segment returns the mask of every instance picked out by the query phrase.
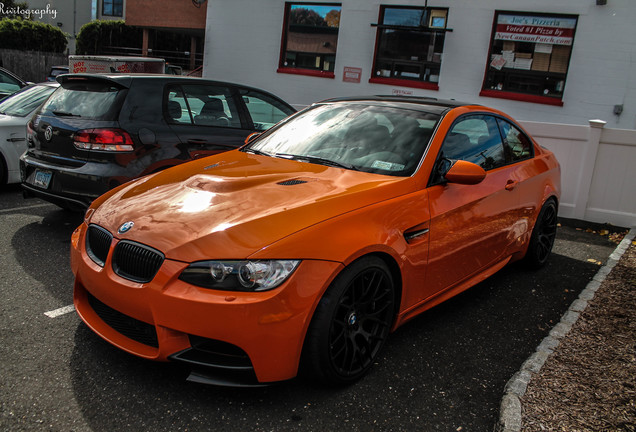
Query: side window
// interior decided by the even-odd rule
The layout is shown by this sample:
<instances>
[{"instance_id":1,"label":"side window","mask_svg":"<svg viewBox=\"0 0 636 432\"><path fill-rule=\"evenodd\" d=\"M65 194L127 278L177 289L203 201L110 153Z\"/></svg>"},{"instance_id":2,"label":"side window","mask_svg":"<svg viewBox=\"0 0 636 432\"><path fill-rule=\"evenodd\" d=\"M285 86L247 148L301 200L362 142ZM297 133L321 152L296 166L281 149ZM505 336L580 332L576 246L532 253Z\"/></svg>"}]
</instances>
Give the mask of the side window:
<instances>
[{"instance_id":1,"label":"side window","mask_svg":"<svg viewBox=\"0 0 636 432\"><path fill-rule=\"evenodd\" d=\"M511 162L519 161L533 156L533 145L530 139L516 127L510 123L502 119L498 119L504 138L504 147L507 159Z\"/></svg>"},{"instance_id":2,"label":"side window","mask_svg":"<svg viewBox=\"0 0 636 432\"><path fill-rule=\"evenodd\" d=\"M168 92L167 111L167 117L169 122L175 124L192 124L193 121L186 103L185 97L180 87L178 87Z\"/></svg>"},{"instance_id":3,"label":"side window","mask_svg":"<svg viewBox=\"0 0 636 432\"><path fill-rule=\"evenodd\" d=\"M243 100L253 122L255 131L264 131L294 112L289 108L275 99L265 94L251 90L241 91Z\"/></svg>"},{"instance_id":4,"label":"side window","mask_svg":"<svg viewBox=\"0 0 636 432\"><path fill-rule=\"evenodd\" d=\"M167 116L170 122L176 124L191 124L203 126L208 126L241 128L241 121L229 88L210 85L185 85L170 87L168 91Z\"/></svg>"},{"instance_id":5,"label":"side window","mask_svg":"<svg viewBox=\"0 0 636 432\"><path fill-rule=\"evenodd\" d=\"M20 82L15 79L9 75L6 75L0 71L0 89L5 91L12 92L18 91L21 87L20 86Z\"/></svg>"},{"instance_id":6,"label":"side window","mask_svg":"<svg viewBox=\"0 0 636 432\"><path fill-rule=\"evenodd\" d=\"M487 170L493 169L502 166L506 163L501 137L495 118L483 115L476 115L462 118L453 126L446 137L442 147L442 156L448 159L465 160L476 164Z\"/></svg>"}]
</instances>

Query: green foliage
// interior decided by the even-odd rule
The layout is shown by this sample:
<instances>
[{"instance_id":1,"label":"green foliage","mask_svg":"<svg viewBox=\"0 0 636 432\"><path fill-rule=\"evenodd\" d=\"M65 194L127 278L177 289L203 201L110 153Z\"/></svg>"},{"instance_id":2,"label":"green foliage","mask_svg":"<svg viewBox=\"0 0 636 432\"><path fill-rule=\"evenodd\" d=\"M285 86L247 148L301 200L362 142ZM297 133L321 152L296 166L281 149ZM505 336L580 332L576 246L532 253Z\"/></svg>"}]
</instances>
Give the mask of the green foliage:
<instances>
[{"instance_id":1,"label":"green foliage","mask_svg":"<svg viewBox=\"0 0 636 432\"><path fill-rule=\"evenodd\" d=\"M54 52L61 53L65 51L67 46L67 35L57 27L47 24L41 22L21 19L10 19L4 18L0 20L0 48L8 49L32 51Z\"/></svg>"},{"instance_id":2,"label":"green foliage","mask_svg":"<svg viewBox=\"0 0 636 432\"><path fill-rule=\"evenodd\" d=\"M291 24L300 25L304 25L320 27L327 26L327 23L324 18L320 16L317 12L312 9L303 7L298 7L291 10L289 19Z\"/></svg>"},{"instance_id":3,"label":"green foliage","mask_svg":"<svg viewBox=\"0 0 636 432\"><path fill-rule=\"evenodd\" d=\"M76 53L82 55L96 55L109 53L111 47L140 47L142 43L143 34L140 28L125 25L123 20L114 21L112 20L96 20L82 26L77 36Z\"/></svg>"}]
</instances>

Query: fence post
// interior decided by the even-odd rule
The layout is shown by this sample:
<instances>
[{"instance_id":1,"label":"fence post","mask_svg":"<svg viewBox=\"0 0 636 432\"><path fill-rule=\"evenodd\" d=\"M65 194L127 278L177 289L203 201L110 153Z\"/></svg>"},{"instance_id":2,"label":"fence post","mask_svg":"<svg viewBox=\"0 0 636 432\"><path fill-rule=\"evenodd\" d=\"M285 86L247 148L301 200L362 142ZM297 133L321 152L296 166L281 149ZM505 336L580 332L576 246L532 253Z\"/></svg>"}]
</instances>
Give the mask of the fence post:
<instances>
[{"instance_id":1,"label":"fence post","mask_svg":"<svg viewBox=\"0 0 636 432\"><path fill-rule=\"evenodd\" d=\"M574 218L584 220L585 218L596 161L599 148L602 131L607 122L601 120L589 120L589 130L588 141L586 144L578 177L578 184L574 202Z\"/></svg>"}]
</instances>

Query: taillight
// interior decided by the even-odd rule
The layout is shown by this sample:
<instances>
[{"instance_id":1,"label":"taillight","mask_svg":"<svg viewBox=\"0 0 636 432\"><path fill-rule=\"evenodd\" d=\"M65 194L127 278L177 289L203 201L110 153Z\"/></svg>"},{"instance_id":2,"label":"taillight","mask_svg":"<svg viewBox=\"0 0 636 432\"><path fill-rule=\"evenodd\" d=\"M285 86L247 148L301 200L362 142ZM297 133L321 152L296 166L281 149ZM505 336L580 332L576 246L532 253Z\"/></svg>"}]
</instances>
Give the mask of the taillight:
<instances>
[{"instance_id":1,"label":"taillight","mask_svg":"<svg viewBox=\"0 0 636 432\"><path fill-rule=\"evenodd\" d=\"M119 129L89 129L87 130L81 130L75 133L74 138L74 144L76 148L84 150L108 151L119 152L127 152L134 151L133 142L130 136L126 131Z\"/></svg>"},{"instance_id":2,"label":"taillight","mask_svg":"<svg viewBox=\"0 0 636 432\"><path fill-rule=\"evenodd\" d=\"M27 146L29 147L33 147L34 145L34 138L35 132L33 128L33 125L32 121L29 121L26 126Z\"/></svg>"}]
</instances>

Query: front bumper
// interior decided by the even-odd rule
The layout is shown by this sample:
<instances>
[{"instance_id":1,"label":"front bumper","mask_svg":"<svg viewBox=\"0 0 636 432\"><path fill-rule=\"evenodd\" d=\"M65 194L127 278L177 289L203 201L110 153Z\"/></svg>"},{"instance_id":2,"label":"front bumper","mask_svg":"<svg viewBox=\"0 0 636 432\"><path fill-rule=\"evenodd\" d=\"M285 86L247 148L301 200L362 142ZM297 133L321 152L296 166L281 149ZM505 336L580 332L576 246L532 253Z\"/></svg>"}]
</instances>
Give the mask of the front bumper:
<instances>
[{"instance_id":1,"label":"front bumper","mask_svg":"<svg viewBox=\"0 0 636 432\"><path fill-rule=\"evenodd\" d=\"M166 258L155 277L148 283L137 283L118 276L112 268L112 251L118 239L112 241L111 250L102 268L87 255L85 246L87 225L83 223L73 235L71 251L71 265L75 276L74 303L79 316L93 331L112 344L130 353L144 358L163 361L170 360L184 361L194 367L194 380L229 385L248 385L252 376L253 384L284 380L296 376L305 334L316 305L326 288L341 268L342 264L328 261L303 261L289 279L281 286L271 291L256 293L218 291L196 287L178 279L179 274L189 264Z\"/></svg>"}]
</instances>

